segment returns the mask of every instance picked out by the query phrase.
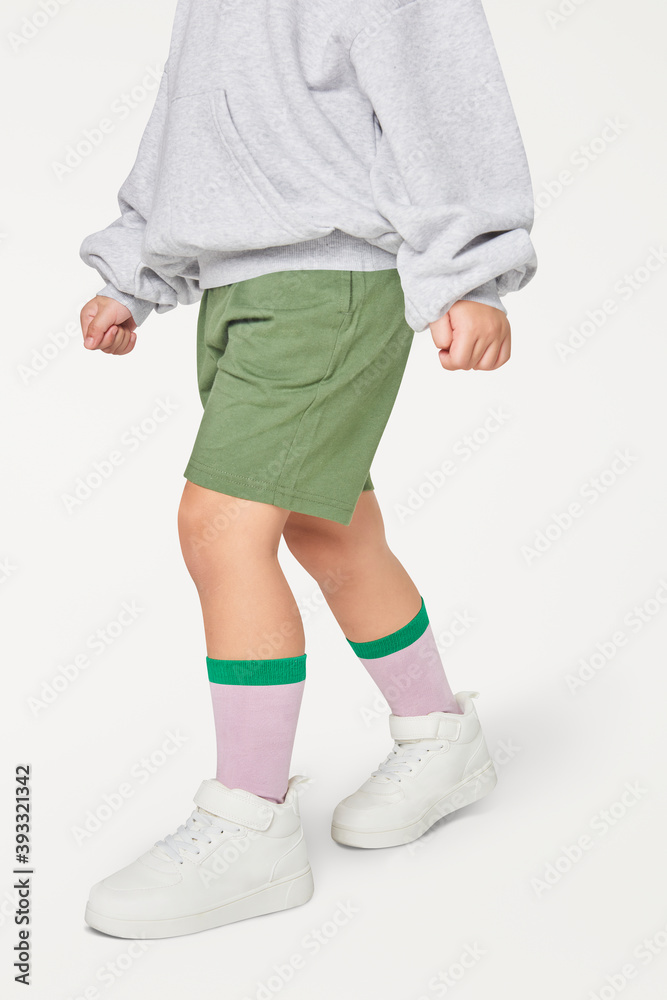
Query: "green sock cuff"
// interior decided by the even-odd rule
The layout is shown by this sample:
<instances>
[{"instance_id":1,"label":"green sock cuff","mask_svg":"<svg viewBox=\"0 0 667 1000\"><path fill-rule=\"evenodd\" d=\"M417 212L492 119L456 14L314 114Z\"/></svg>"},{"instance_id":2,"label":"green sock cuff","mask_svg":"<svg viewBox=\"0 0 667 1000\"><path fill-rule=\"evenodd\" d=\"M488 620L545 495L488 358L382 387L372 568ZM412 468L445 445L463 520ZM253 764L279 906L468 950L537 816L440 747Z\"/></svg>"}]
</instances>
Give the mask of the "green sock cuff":
<instances>
[{"instance_id":1,"label":"green sock cuff","mask_svg":"<svg viewBox=\"0 0 667 1000\"><path fill-rule=\"evenodd\" d=\"M298 656L284 658L237 660L206 658L208 678L211 683L249 686L264 686L296 683L306 679L306 653Z\"/></svg>"},{"instance_id":2,"label":"green sock cuff","mask_svg":"<svg viewBox=\"0 0 667 1000\"><path fill-rule=\"evenodd\" d=\"M354 651L360 658L378 658L403 649L418 639L425 631L429 623L424 601L422 596L420 609L413 619L404 626L392 633L379 639L366 642L356 642L346 639Z\"/></svg>"}]
</instances>

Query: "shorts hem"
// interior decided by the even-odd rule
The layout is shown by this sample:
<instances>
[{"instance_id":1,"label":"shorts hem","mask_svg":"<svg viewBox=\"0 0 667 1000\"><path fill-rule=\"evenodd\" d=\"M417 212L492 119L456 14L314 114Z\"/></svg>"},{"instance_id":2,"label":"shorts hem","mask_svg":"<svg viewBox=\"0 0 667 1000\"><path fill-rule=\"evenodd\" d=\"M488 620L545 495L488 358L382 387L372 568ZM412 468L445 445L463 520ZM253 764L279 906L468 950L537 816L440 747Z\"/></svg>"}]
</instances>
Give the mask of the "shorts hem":
<instances>
[{"instance_id":1,"label":"shorts hem","mask_svg":"<svg viewBox=\"0 0 667 1000\"><path fill-rule=\"evenodd\" d=\"M295 490L288 490L276 485L246 479L227 473L209 470L190 460L184 471L184 477L197 485L236 497L279 506L295 512L329 519L346 526L350 524L356 504L351 506L324 498L319 499L311 495Z\"/></svg>"}]
</instances>

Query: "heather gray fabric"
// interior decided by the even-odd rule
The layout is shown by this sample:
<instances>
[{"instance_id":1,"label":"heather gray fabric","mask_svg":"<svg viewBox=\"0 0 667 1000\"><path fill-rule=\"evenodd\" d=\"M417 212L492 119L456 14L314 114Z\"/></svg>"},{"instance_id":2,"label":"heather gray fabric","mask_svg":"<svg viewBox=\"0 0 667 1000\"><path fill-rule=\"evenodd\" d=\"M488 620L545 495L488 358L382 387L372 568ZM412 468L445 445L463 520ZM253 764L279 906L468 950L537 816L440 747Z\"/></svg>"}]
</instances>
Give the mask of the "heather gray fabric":
<instances>
[{"instance_id":1,"label":"heather gray fabric","mask_svg":"<svg viewBox=\"0 0 667 1000\"><path fill-rule=\"evenodd\" d=\"M533 222L533 191L523 143L481 0L178 0L167 61L154 106L131 171L118 192L120 218L83 240L79 253L107 282L100 292L127 304L139 326L154 308L159 313L200 299L204 289L278 270L319 268L368 270L396 267L404 290L408 326L420 332L462 298L485 302L507 312L498 295L523 288L534 275L538 261L529 235Z\"/></svg>"}]
</instances>

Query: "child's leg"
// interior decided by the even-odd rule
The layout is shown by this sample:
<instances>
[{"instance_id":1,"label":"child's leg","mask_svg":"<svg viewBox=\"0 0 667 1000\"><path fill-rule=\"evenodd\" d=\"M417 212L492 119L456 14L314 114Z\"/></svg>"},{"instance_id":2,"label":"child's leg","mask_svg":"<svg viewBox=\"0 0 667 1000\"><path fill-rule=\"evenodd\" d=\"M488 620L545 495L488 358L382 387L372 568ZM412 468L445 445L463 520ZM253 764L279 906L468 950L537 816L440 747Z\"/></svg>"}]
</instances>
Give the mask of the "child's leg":
<instances>
[{"instance_id":1,"label":"child's leg","mask_svg":"<svg viewBox=\"0 0 667 1000\"><path fill-rule=\"evenodd\" d=\"M284 524L283 535L290 551L319 584L325 598L344 634L384 695L394 715L416 716L438 711L461 713L460 708L449 685L420 593L403 566L387 545L382 516L373 489L361 493L350 525L344 526L329 520L292 512Z\"/></svg>"},{"instance_id":2,"label":"child's leg","mask_svg":"<svg viewBox=\"0 0 667 1000\"><path fill-rule=\"evenodd\" d=\"M198 590L204 619L208 669L217 738L217 780L231 788L240 788L280 803L285 797L295 732L305 680L304 633L300 613L277 558L281 532L290 511L269 504L246 500L209 490L187 480L179 510L179 533L184 560Z\"/></svg>"}]
</instances>

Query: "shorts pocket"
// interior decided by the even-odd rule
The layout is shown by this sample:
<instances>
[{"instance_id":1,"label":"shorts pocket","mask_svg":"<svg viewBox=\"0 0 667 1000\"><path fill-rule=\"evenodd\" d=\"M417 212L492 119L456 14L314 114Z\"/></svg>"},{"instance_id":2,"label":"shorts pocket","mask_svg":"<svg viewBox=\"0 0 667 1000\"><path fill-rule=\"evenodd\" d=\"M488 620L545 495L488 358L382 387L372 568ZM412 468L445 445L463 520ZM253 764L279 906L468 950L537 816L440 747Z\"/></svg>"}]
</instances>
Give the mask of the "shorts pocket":
<instances>
[{"instance_id":1,"label":"shorts pocket","mask_svg":"<svg viewBox=\"0 0 667 1000\"><path fill-rule=\"evenodd\" d=\"M259 249L317 238L332 231L301 216L298 210L280 194L278 187L254 159L232 120L224 88L176 98L170 104L168 134L164 148L167 158L171 213L171 235L174 245L193 254L209 250L232 251ZM294 184L294 177L290 177L290 189Z\"/></svg>"}]
</instances>

